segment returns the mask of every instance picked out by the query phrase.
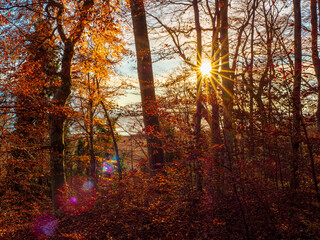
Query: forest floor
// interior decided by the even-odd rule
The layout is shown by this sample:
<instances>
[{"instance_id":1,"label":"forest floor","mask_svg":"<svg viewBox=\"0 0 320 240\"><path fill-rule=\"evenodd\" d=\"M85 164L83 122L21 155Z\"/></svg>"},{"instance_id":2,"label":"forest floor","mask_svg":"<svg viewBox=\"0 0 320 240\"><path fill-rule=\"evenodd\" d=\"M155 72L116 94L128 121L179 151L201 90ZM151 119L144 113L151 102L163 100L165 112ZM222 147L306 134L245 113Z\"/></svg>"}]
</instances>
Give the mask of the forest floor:
<instances>
[{"instance_id":1,"label":"forest floor","mask_svg":"<svg viewBox=\"0 0 320 240\"><path fill-rule=\"evenodd\" d=\"M172 170L152 178L147 174L136 170L127 172L119 183L116 174L108 178L102 179L96 190L86 183L80 181L72 191L61 197L60 213L55 216L51 210L52 203L49 198L43 196L33 199L28 199L28 195L13 195L4 199L6 208L1 209L0 228L0 239L9 240L64 239L114 239L118 240L127 239L212 239L216 240L239 239L264 239L268 240L277 239L286 239L290 240L307 239L313 240L320 239L320 205L311 193L301 191L296 193L294 200L280 190L270 189L247 185L246 192L238 188L218 198L210 188L206 188L204 192L198 192L185 180L188 172Z\"/></svg>"}]
</instances>

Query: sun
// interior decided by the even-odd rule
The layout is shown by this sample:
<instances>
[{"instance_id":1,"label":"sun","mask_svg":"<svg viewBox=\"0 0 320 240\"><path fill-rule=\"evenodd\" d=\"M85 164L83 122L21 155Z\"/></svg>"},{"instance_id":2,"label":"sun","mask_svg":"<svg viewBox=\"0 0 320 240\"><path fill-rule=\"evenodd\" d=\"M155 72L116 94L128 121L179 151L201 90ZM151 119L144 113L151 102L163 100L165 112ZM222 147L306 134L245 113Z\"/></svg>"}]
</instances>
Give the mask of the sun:
<instances>
[{"instance_id":1,"label":"sun","mask_svg":"<svg viewBox=\"0 0 320 240\"><path fill-rule=\"evenodd\" d=\"M202 76L207 77L211 75L212 67L211 68L211 63L209 62L204 62L201 64L200 71L202 75Z\"/></svg>"}]
</instances>

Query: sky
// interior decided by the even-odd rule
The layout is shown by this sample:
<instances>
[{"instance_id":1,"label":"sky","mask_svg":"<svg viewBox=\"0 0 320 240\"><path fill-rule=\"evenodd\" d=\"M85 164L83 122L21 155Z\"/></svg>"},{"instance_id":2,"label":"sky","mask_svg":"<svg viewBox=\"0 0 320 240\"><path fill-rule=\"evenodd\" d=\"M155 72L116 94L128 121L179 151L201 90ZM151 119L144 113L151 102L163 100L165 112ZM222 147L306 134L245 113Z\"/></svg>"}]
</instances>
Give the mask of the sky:
<instances>
[{"instance_id":1,"label":"sky","mask_svg":"<svg viewBox=\"0 0 320 240\"><path fill-rule=\"evenodd\" d=\"M127 80L135 87L126 90L126 94L120 96L116 98L116 104L121 108L130 105L141 103L141 99L139 85L136 56L131 56L125 57L120 65L116 67L116 70L122 80ZM153 69L154 81L158 82L166 78L174 69L178 68L181 61L174 59L164 60L158 61L152 65ZM129 135L128 131L132 134L139 132L143 129L141 125L143 121L141 116L139 117L121 117L117 122L117 131L122 135ZM135 54L135 48L134 44L129 46L129 50ZM151 40L150 44L151 52L153 46L156 42ZM156 94L159 94L159 90L156 89ZM156 58L155 56L152 56L152 60Z\"/></svg>"},{"instance_id":2,"label":"sky","mask_svg":"<svg viewBox=\"0 0 320 240\"><path fill-rule=\"evenodd\" d=\"M126 90L126 94L118 97L116 100L116 102L120 108L130 105L141 103L139 84L137 70L137 63L135 59L131 57L131 58L125 60L122 65L118 66L117 69L122 76L121 77L128 79L136 87L131 89ZM143 121L141 116L139 117L122 117L118 120L117 125L117 131L122 135L128 136L130 131L131 135L132 134L139 132L143 129L141 125ZM178 67L180 62L176 60L163 60L153 64L153 68L154 78L155 82L159 81L165 78L165 76L170 74L174 69ZM156 89L156 94L159 94L159 90Z\"/></svg>"},{"instance_id":3,"label":"sky","mask_svg":"<svg viewBox=\"0 0 320 240\"><path fill-rule=\"evenodd\" d=\"M122 79L127 79L137 88L129 89L127 91L127 95L121 96L117 99L117 104L121 107L125 106L129 104L133 104L141 102L138 77L136 57L128 57L123 60L123 63L116 68L120 75ZM179 67L180 61L176 59L171 59L169 60L163 60L153 63L153 73L155 82L161 81L167 76L175 69ZM133 47L128 48L135 53L135 52ZM151 42L151 49L152 47L152 40Z\"/></svg>"}]
</instances>

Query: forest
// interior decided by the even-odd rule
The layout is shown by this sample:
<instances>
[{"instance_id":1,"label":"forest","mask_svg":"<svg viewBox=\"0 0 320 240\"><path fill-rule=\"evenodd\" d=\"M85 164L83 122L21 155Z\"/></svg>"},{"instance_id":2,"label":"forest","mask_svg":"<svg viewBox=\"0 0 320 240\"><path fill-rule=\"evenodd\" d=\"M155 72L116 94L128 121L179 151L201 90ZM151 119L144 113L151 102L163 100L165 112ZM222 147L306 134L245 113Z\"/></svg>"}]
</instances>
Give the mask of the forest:
<instances>
[{"instance_id":1,"label":"forest","mask_svg":"<svg viewBox=\"0 0 320 240\"><path fill-rule=\"evenodd\" d=\"M320 0L0 0L0 239L26 240L47 239L170 239L175 240L200 239L225 240L320 239L320 75L319 42L320 30ZM140 101L132 100L137 95Z\"/></svg>"}]
</instances>

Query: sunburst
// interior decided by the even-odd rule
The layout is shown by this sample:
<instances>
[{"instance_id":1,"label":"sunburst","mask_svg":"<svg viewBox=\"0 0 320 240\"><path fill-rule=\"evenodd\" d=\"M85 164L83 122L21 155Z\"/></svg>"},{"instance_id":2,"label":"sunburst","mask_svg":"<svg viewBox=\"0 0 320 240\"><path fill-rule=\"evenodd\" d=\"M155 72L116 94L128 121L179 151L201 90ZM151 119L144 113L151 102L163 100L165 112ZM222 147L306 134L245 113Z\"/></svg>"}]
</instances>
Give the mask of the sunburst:
<instances>
[{"instance_id":1,"label":"sunburst","mask_svg":"<svg viewBox=\"0 0 320 240\"><path fill-rule=\"evenodd\" d=\"M212 67L210 62L208 61L206 61L202 63L200 67L200 71L203 77L209 77L211 75Z\"/></svg>"}]
</instances>

